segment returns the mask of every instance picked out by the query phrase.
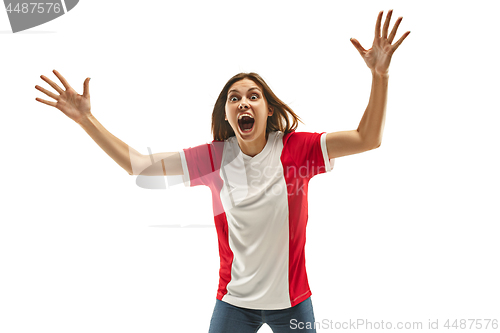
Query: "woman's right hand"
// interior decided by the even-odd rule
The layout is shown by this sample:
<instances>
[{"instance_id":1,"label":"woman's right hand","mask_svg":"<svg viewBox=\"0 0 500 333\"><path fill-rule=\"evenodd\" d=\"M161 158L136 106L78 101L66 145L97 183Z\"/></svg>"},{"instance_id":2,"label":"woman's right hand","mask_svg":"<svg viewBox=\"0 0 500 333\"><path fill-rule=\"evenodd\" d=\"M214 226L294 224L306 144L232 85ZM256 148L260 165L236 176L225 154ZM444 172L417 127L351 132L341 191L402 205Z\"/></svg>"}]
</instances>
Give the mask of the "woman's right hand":
<instances>
[{"instance_id":1,"label":"woman's right hand","mask_svg":"<svg viewBox=\"0 0 500 333\"><path fill-rule=\"evenodd\" d=\"M40 77L59 93L59 95L53 93L37 85L36 84L35 88L58 102L54 102L45 100L38 98L35 99L42 103L55 107L60 110L71 119L78 123L79 123L85 118L91 116L91 111L89 89L89 84L90 78L86 78L84 82L84 88L83 95L79 95L69 84L60 73L55 70L52 72L58 77L60 81L66 89L66 90L61 89L58 85L43 75Z\"/></svg>"}]
</instances>

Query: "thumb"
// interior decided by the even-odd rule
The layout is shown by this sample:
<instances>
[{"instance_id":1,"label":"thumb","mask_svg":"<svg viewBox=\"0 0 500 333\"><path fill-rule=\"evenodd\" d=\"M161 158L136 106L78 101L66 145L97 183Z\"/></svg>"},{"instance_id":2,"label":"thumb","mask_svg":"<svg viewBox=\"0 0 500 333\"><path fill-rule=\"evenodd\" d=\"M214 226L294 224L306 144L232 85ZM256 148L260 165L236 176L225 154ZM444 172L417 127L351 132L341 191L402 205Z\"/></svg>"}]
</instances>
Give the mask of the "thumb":
<instances>
[{"instance_id":1,"label":"thumb","mask_svg":"<svg viewBox=\"0 0 500 333\"><path fill-rule=\"evenodd\" d=\"M84 82L84 88L83 95L85 98L89 98L90 97L89 92L89 84L90 78L86 78L86 80Z\"/></svg>"},{"instance_id":2,"label":"thumb","mask_svg":"<svg viewBox=\"0 0 500 333\"><path fill-rule=\"evenodd\" d=\"M362 57L363 55L364 57L364 53L366 53L366 51L361 45L355 38L351 38L350 40L351 42L358 51Z\"/></svg>"}]
</instances>

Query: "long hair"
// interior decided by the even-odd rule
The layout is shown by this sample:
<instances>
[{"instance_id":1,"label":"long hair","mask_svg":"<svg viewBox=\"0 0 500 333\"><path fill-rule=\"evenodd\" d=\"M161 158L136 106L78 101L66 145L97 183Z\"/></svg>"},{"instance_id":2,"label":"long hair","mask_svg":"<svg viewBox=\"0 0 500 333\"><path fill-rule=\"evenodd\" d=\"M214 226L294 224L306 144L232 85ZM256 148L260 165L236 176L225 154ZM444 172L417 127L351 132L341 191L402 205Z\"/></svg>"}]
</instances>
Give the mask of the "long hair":
<instances>
[{"instance_id":1,"label":"long hair","mask_svg":"<svg viewBox=\"0 0 500 333\"><path fill-rule=\"evenodd\" d=\"M235 134L230 124L225 119L225 106L229 89L234 83L244 79L249 79L256 83L261 89L268 104L274 110L273 115L267 118L266 138L269 132L280 131L286 134L293 131L297 128L299 120L302 124L302 122L292 109L278 98L263 79L256 73L240 73L232 77L226 84L218 97L213 110L211 127L213 135L215 141L224 141Z\"/></svg>"}]
</instances>

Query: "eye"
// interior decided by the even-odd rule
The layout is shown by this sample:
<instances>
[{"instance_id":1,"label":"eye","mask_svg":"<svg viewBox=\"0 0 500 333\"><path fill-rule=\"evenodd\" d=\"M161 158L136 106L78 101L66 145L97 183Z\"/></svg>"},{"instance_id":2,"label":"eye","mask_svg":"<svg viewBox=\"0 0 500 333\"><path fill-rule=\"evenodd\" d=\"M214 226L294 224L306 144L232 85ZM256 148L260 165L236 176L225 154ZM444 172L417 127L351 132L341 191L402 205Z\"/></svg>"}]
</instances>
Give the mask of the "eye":
<instances>
[{"instance_id":1,"label":"eye","mask_svg":"<svg viewBox=\"0 0 500 333\"><path fill-rule=\"evenodd\" d=\"M258 94L254 94L251 96L251 100L252 98L254 100L259 98Z\"/></svg>"},{"instance_id":2,"label":"eye","mask_svg":"<svg viewBox=\"0 0 500 333\"><path fill-rule=\"evenodd\" d=\"M232 98L231 96L229 100L232 102L234 102L238 100L239 99L235 96L232 96Z\"/></svg>"}]
</instances>

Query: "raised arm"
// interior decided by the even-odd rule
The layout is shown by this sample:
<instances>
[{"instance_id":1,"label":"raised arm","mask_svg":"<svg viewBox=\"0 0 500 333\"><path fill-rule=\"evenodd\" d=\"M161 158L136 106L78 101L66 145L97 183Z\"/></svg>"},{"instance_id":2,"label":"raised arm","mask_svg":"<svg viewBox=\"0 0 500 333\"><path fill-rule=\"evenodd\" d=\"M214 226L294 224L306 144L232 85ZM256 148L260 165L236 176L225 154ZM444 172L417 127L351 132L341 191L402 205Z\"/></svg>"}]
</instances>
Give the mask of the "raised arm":
<instances>
[{"instance_id":1,"label":"raised arm","mask_svg":"<svg viewBox=\"0 0 500 333\"><path fill-rule=\"evenodd\" d=\"M38 98L36 100L47 105L55 107L60 110L71 119L78 123L105 152L118 164L131 175L144 175L148 176L171 175L183 175L180 157L178 152L166 153L159 153L151 155L143 155L116 137L104 128L90 112L89 78L85 79L83 95L79 95L69 84L60 73L54 70L54 74L58 77L65 89L60 88L58 85L43 75L40 77L59 93L56 94L37 85L35 88L57 101L55 102L49 101Z\"/></svg>"},{"instance_id":2,"label":"raised arm","mask_svg":"<svg viewBox=\"0 0 500 333\"><path fill-rule=\"evenodd\" d=\"M372 73L372 82L370 98L366 109L357 129L349 131L344 131L328 133L326 137L326 142L329 158L334 158L359 153L379 147L381 144L385 120L390 62L393 54L410 32L408 31L393 45L391 45L403 17L398 18L389 36L388 35L388 30L390 19L392 15L392 9L387 14L381 37L380 30L383 11L379 12L376 24L374 41L372 46L369 50L365 50L356 39L351 39L352 44L355 46Z\"/></svg>"},{"instance_id":3,"label":"raised arm","mask_svg":"<svg viewBox=\"0 0 500 333\"><path fill-rule=\"evenodd\" d=\"M143 155L116 137L104 128L95 117L91 115L82 119L79 124L92 138L111 158L131 175L155 176L168 175L181 175L183 174L179 152L172 152L160 153L149 155Z\"/></svg>"}]
</instances>

